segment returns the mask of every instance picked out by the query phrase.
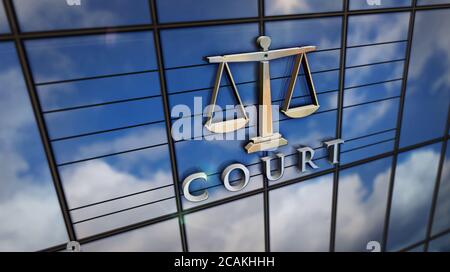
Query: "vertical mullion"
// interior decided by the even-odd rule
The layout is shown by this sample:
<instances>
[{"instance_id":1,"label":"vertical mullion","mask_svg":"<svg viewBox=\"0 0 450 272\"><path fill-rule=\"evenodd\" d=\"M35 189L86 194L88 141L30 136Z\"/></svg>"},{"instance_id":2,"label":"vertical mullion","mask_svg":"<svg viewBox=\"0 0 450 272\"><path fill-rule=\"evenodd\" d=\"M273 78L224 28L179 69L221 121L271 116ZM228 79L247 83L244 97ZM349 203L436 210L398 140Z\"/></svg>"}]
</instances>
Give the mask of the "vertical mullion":
<instances>
[{"instance_id":1,"label":"vertical mullion","mask_svg":"<svg viewBox=\"0 0 450 272\"><path fill-rule=\"evenodd\" d=\"M20 29L13 5L11 0L4 0L5 11L9 22L23 74L26 84L28 93L40 135L51 174L57 197L60 206L68 236L71 241L76 241L77 239L64 191L51 144L49 138L49 136L36 90L34 81L24 46L23 41L20 37Z\"/></svg>"},{"instance_id":2,"label":"vertical mullion","mask_svg":"<svg viewBox=\"0 0 450 272\"><path fill-rule=\"evenodd\" d=\"M338 107L337 113L336 130L336 138L342 138L343 101L344 99L345 79L346 55L347 38L348 18L349 0L343 0L343 6L344 14L342 18L341 41L340 67L339 82ZM332 206L331 218L330 235L330 240L329 251L334 253L335 249L336 223L337 213L338 191L340 166L336 164L333 179ZM340 162L340 151L338 155L338 159Z\"/></svg>"},{"instance_id":3,"label":"vertical mullion","mask_svg":"<svg viewBox=\"0 0 450 272\"><path fill-rule=\"evenodd\" d=\"M165 79L164 66L164 62L162 54L162 49L160 39L160 32L158 26L158 20L156 8L156 0L149 0L150 10L152 17L153 30L155 47L158 65L158 71L161 88L161 92L163 103L167 137L171 163L172 174L174 185L174 194L175 192L177 210L180 233L182 248L183 252L187 252L188 248L184 221L184 217L182 213L182 209L178 176L174 143L172 138L171 127L170 110L167 92L167 84Z\"/></svg>"},{"instance_id":4,"label":"vertical mullion","mask_svg":"<svg viewBox=\"0 0 450 272\"><path fill-rule=\"evenodd\" d=\"M413 0L412 5L412 10L410 14L410 18L408 34L408 42L406 51L403 76L402 81L402 87L400 100L400 104L397 117L397 121L396 134L394 146L394 154L392 159L391 174L389 184L385 218L383 236L382 247L382 251L386 251L387 247L388 234L389 228L389 224L391 209L393 193L395 179L396 169L398 160L401 130L405 100L410 59L414 29L414 26L417 0Z\"/></svg>"},{"instance_id":5,"label":"vertical mullion","mask_svg":"<svg viewBox=\"0 0 450 272\"><path fill-rule=\"evenodd\" d=\"M270 220L269 197L268 186L269 188L268 180L264 175L263 177L263 181L264 191L263 195L264 205L264 230L265 250L266 252L270 252ZM259 33L260 37L265 35L264 16L264 0L258 0L258 6L259 28ZM266 150L264 153L263 151L263 156L267 156L268 152ZM260 88L260 86L257 87Z\"/></svg>"},{"instance_id":6,"label":"vertical mullion","mask_svg":"<svg viewBox=\"0 0 450 272\"><path fill-rule=\"evenodd\" d=\"M433 196L431 210L430 208L429 221L427 227L426 240L425 244L424 251L428 251L428 248L431 237L434 218L437 202L439 194L440 185L442 177L442 173L446 157L446 152L448 143L448 139L443 141L440 160L438 168ZM449 130L450 122L450 107L448 111L447 121L444 132L444 139L446 139Z\"/></svg>"}]
</instances>

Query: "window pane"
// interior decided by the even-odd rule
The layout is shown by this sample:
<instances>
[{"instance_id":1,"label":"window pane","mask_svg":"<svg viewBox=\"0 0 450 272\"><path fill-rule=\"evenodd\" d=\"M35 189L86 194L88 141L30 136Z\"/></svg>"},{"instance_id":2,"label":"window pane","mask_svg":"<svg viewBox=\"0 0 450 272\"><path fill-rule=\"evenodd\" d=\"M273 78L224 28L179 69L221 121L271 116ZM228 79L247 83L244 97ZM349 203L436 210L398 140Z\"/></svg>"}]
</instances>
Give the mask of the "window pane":
<instances>
[{"instance_id":1,"label":"window pane","mask_svg":"<svg viewBox=\"0 0 450 272\"><path fill-rule=\"evenodd\" d=\"M109 27L126 25L147 24L151 23L150 14L150 10L147 0L135 0L130 5L130 1L122 0L69 0L65 1L53 0L42 0L38 1L20 0L13 0L14 4L19 21L20 26L23 31L37 31L82 28Z\"/></svg>"},{"instance_id":2,"label":"window pane","mask_svg":"<svg viewBox=\"0 0 450 272\"><path fill-rule=\"evenodd\" d=\"M139 222L170 213L176 212L176 207L168 146L164 145L132 152L74 163L59 167L69 206L77 233L81 238L116 228ZM94 145L89 149L96 149Z\"/></svg>"},{"instance_id":3,"label":"window pane","mask_svg":"<svg viewBox=\"0 0 450 272\"><path fill-rule=\"evenodd\" d=\"M448 34L448 25L450 25L450 10L437 10L418 12L415 21L413 42L408 76L408 80L401 132L401 139L400 144L402 147L425 141L442 136L445 129L450 98L450 53L448 49L450 45L450 38Z\"/></svg>"},{"instance_id":4,"label":"window pane","mask_svg":"<svg viewBox=\"0 0 450 272\"><path fill-rule=\"evenodd\" d=\"M434 217L432 232L433 235L446 230L450 228L450 144L448 141L447 146L446 155L441 177L439 191Z\"/></svg>"},{"instance_id":5,"label":"window pane","mask_svg":"<svg viewBox=\"0 0 450 272\"><path fill-rule=\"evenodd\" d=\"M42 39L26 41L26 47L34 78L37 83L43 83L55 81L79 79L127 73L133 73L153 70L157 70L156 56L154 48L153 36L152 32L131 32L129 33L117 33L101 35L66 37L62 38Z\"/></svg>"},{"instance_id":6,"label":"window pane","mask_svg":"<svg viewBox=\"0 0 450 272\"><path fill-rule=\"evenodd\" d=\"M0 139L0 235L0 251L36 251L67 242L68 238L49 170L34 116L21 70L13 43L0 43Z\"/></svg>"},{"instance_id":7,"label":"window pane","mask_svg":"<svg viewBox=\"0 0 450 272\"><path fill-rule=\"evenodd\" d=\"M191 214L185 216L185 222L189 251L222 251L226 252L249 251L264 251L264 230L263 199L262 195L258 195L222 205Z\"/></svg>"},{"instance_id":8,"label":"window pane","mask_svg":"<svg viewBox=\"0 0 450 272\"><path fill-rule=\"evenodd\" d=\"M181 241L178 223L178 219L174 219L164 222L155 224L134 230L82 245L81 248L83 252L178 252L182 251L181 246Z\"/></svg>"},{"instance_id":9,"label":"window pane","mask_svg":"<svg viewBox=\"0 0 450 272\"><path fill-rule=\"evenodd\" d=\"M429 244L428 252L450 252L450 234L448 234L431 241Z\"/></svg>"},{"instance_id":10,"label":"window pane","mask_svg":"<svg viewBox=\"0 0 450 272\"><path fill-rule=\"evenodd\" d=\"M340 172L338 194L336 237L336 242L335 247L336 251L367 251L366 246L369 241L377 241L382 244L389 183L391 172L391 158L376 161L348 169Z\"/></svg>"},{"instance_id":11,"label":"window pane","mask_svg":"<svg viewBox=\"0 0 450 272\"><path fill-rule=\"evenodd\" d=\"M343 6L342 0L335 0L331 1L327 0L265 0L265 16L282 15L295 14L312 13L323 12L338 11L342 10Z\"/></svg>"},{"instance_id":12,"label":"window pane","mask_svg":"<svg viewBox=\"0 0 450 272\"><path fill-rule=\"evenodd\" d=\"M165 64L165 68L173 68L181 66L197 65L202 64L207 64L205 57L210 56L222 55L232 53L253 51L257 50L256 43L256 39L259 35L257 24L252 23L250 24L244 24L200 27L184 28L165 30L161 32L161 39Z\"/></svg>"},{"instance_id":13,"label":"window pane","mask_svg":"<svg viewBox=\"0 0 450 272\"><path fill-rule=\"evenodd\" d=\"M10 32L9 24L8 22L4 8L3 1L0 1L0 33L3 33Z\"/></svg>"},{"instance_id":14,"label":"window pane","mask_svg":"<svg viewBox=\"0 0 450 272\"><path fill-rule=\"evenodd\" d=\"M270 192L270 228L271 250L274 251L329 251L330 233L333 178L333 174L321 177L312 179L293 185L274 190Z\"/></svg>"},{"instance_id":15,"label":"window pane","mask_svg":"<svg viewBox=\"0 0 450 272\"><path fill-rule=\"evenodd\" d=\"M352 10L365 9L373 9L384 8L399 7L410 6L411 4L411 0L350 0L350 9Z\"/></svg>"},{"instance_id":16,"label":"window pane","mask_svg":"<svg viewBox=\"0 0 450 272\"><path fill-rule=\"evenodd\" d=\"M440 156L441 144L435 144L404 153L399 155L396 170L390 217L387 247L390 251L400 250L410 245L425 239L426 230L428 223L429 215Z\"/></svg>"},{"instance_id":17,"label":"window pane","mask_svg":"<svg viewBox=\"0 0 450 272\"><path fill-rule=\"evenodd\" d=\"M216 0L185 0L181 1L177 0L157 0L158 18L161 23L191 21L197 21L219 19L244 18L249 17L258 17L258 0L230 0L226 1Z\"/></svg>"},{"instance_id":18,"label":"window pane","mask_svg":"<svg viewBox=\"0 0 450 272\"><path fill-rule=\"evenodd\" d=\"M350 46L363 45L375 43L380 43L405 40L407 39L410 14L408 13L391 13L387 14L381 14L365 15L349 16L347 45Z\"/></svg>"}]
</instances>

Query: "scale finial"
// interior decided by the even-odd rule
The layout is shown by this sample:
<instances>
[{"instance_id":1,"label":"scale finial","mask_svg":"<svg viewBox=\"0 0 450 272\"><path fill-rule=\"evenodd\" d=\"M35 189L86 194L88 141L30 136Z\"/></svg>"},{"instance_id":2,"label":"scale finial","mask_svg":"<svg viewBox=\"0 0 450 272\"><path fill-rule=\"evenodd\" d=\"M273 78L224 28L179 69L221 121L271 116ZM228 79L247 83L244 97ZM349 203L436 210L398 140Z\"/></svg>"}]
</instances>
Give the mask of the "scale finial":
<instances>
[{"instance_id":1,"label":"scale finial","mask_svg":"<svg viewBox=\"0 0 450 272\"><path fill-rule=\"evenodd\" d=\"M271 38L267 36L261 36L257 38L257 42L259 46L264 50L262 51L268 51L271 44Z\"/></svg>"}]
</instances>

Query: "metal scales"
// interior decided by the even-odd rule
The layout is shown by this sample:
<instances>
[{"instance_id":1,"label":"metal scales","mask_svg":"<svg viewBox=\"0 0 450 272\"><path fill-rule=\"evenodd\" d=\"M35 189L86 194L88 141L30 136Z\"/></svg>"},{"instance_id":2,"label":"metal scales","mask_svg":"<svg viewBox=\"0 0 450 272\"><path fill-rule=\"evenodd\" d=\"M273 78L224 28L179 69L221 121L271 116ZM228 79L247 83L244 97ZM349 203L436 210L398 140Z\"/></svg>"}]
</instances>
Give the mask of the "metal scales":
<instances>
[{"instance_id":1,"label":"metal scales","mask_svg":"<svg viewBox=\"0 0 450 272\"><path fill-rule=\"evenodd\" d=\"M207 57L208 63L216 63L219 65L212 96L211 105L207 113L207 119L205 126L208 130L214 133L228 133L245 127L250 120L245 110L228 63L249 62L259 62L260 68L260 95L259 93L260 106L258 114L259 119L258 130L258 136L251 139L245 148L249 153L273 149L288 144L287 140L283 138L281 134L273 132L271 89L269 61L277 59L292 56L296 56L292 73L283 106L281 111L287 116L291 118L302 118L310 115L318 110L319 105L310 70L306 54L316 50L315 46L296 47L274 50L269 50L271 43L271 38L267 36L261 36L257 39L257 43L263 51L228 55ZM234 94L238 101L243 117L225 121L217 122L213 122L213 114L224 70L225 70L231 84ZM290 108L291 101L301 66L303 67L312 102L308 105Z\"/></svg>"}]
</instances>

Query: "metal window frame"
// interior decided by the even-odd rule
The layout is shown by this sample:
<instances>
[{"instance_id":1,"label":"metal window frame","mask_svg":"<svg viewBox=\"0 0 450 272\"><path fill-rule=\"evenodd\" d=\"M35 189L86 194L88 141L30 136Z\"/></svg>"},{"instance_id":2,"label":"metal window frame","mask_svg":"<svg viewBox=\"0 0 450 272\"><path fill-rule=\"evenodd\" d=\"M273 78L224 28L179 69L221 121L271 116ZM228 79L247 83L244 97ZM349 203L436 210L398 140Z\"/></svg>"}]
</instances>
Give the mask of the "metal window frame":
<instances>
[{"instance_id":1,"label":"metal window frame","mask_svg":"<svg viewBox=\"0 0 450 272\"><path fill-rule=\"evenodd\" d=\"M183 216L255 195L262 194L264 201L264 229L265 249L268 253L270 249L269 191L324 175L333 174L332 208L330 234L330 252L335 250L338 187L339 173L343 170L384 158L392 157L392 165L387 206L386 211L382 247L385 252L388 236L389 220L397 159L399 154L435 143L442 143L441 156L433 196L431 209L425 239L402 250L404 251L424 243L425 252L431 240L450 233L450 229L432 236L431 231L438 194L443 165L445 160L450 120L450 109L448 115L446 129L442 137L437 138L403 148L399 148L400 133L403 113L414 27L415 15L417 11L426 10L445 9L450 8L450 4L440 4L425 6L417 6L417 0L413 0L412 6L404 7L361 10L349 10L349 0L343 0L343 11L313 13L290 15L264 16L264 0L258 0L258 16L253 18L245 18L218 20L196 21L160 24L157 17L156 0L149 0L150 13L152 17L152 22L148 24L113 27L101 27L77 29L26 32L22 32L13 5L13 0L3 0L6 14L12 33L0 34L0 41L11 41L15 43L16 49L41 138L65 224L69 239L73 241L77 241L76 235L55 158L42 110L36 90L37 85L34 81L24 45L24 40L60 37L143 31L149 30L153 32L161 90L168 141L176 201L177 212L83 238L79 242L83 244L168 220L177 218L179 223L182 251L189 252ZM174 142L171 137L171 123L166 78L160 36L160 30L165 29L249 23L258 23L260 36L265 34L264 23L272 21L335 17L342 17L342 23L338 104L336 125L336 136L340 137L342 133L343 101L347 39L348 17L354 15L384 14L395 12L411 12L405 61L397 123L395 143L392 151L322 171L274 185L269 186L268 181L264 179L262 188L187 209L182 209L181 195L179 185ZM58 245L42 251L57 251L65 249L65 245Z\"/></svg>"}]
</instances>

